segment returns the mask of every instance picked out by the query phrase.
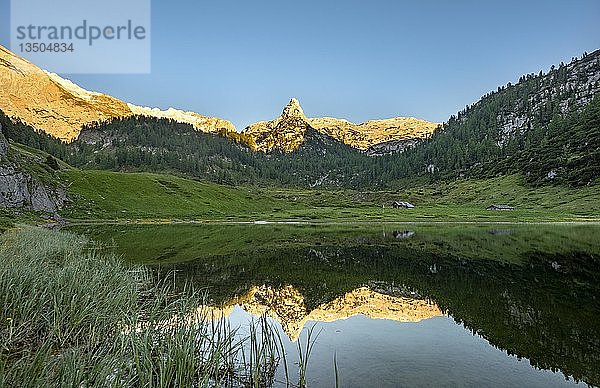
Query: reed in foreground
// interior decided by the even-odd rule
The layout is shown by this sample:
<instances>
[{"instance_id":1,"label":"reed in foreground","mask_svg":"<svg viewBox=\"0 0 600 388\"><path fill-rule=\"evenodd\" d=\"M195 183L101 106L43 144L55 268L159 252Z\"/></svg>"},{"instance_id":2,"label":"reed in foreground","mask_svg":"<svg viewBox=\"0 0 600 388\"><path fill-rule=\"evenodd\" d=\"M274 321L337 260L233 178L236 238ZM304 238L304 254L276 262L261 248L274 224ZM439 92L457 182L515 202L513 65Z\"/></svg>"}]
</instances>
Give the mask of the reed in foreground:
<instances>
[{"instance_id":1,"label":"reed in foreground","mask_svg":"<svg viewBox=\"0 0 600 388\"><path fill-rule=\"evenodd\" d=\"M242 386L265 387L274 384L275 370L285 356L276 332L264 318L254 323L248 336L241 336L223 320L206 320L197 308L203 301L202 295L191 289L176 292L167 279L158 279L144 267L127 267L119 258L101 253L83 237L68 233L24 227L3 233L0 241L0 386L155 387L182 386ZM286 372L286 385L292 385ZM190 313L198 316L190 320Z\"/></svg>"}]
</instances>

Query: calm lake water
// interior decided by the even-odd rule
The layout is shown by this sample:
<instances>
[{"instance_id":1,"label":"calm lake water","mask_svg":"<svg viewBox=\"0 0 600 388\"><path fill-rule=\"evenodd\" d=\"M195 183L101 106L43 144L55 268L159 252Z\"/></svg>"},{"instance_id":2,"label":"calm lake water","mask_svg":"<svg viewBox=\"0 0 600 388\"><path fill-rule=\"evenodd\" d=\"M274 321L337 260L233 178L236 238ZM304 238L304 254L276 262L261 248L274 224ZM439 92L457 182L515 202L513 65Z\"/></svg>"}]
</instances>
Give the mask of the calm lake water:
<instances>
[{"instance_id":1,"label":"calm lake water","mask_svg":"<svg viewBox=\"0 0 600 388\"><path fill-rule=\"evenodd\" d=\"M144 263L161 272L174 271L176 283L192 282L199 287L205 287L211 298L209 305L220 307L231 324L243 326L258 315L266 313L281 333L290 355L295 355L298 342L305 343L309 327L318 334L308 366L308 386L334 386L334 354L342 387L453 386L526 386L531 387L600 385L600 225L416 225L351 225L143 225L73 226L72 230L89 236L133 263Z\"/></svg>"}]
</instances>

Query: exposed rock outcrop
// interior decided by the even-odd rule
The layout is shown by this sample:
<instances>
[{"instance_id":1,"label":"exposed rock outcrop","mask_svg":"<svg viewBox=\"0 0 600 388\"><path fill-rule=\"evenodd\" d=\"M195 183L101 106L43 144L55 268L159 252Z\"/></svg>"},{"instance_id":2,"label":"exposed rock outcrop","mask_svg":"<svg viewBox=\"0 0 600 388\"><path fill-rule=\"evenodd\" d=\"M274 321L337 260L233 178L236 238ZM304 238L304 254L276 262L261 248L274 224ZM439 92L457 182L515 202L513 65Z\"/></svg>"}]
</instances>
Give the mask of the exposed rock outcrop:
<instances>
[{"instance_id":1,"label":"exposed rock outcrop","mask_svg":"<svg viewBox=\"0 0 600 388\"><path fill-rule=\"evenodd\" d=\"M352 123L345 120L330 118L313 118L308 120L311 126L321 132L360 150L367 150L380 144L396 142L397 144L405 142L406 147L389 148L390 152L397 151L401 151L405 148L413 144L416 139L426 138L432 135L439 124L411 117L398 117L382 120L372 120L359 124Z\"/></svg>"},{"instance_id":2,"label":"exposed rock outcrop","mask_svg":"<svg viewBox=\"0 0 600 388\"><path fill-rule=\"evenodd\" d=\"M34 179L31 175L19 170L14 166L10 165L0 165L0 208L15 208L38 211L51 212L53 213L62 208L67 201L66 193L64 189L60 188L51 188L44 185Z\"/></svg>"},{"instance_id":3,"label":"exposed rock outcrop","mask_svg":"<svg viewBox=\"0 0 600 388\"><path fill-rule=\"evenodd\" d=\"M272 121L266 122L259 122L251 125L246 128L243 133L252 139L255 145L255 150L266 152L277 150L288 152L295 150L301 145L304 140L305 134L310 127L307 119L297 99L292 98L279 117Z\"/></svg>"},{"instance_id":4,"label":"exposed rock outcrop","mask_svg":"<svg viewBox=\"0 0 600 388\"><path fill-rule=\"evenodd\" d=\"M393 140L380 143L369 146L366 150L366 153L371 156L381 156L394 153L402 152L407 149L414 147L418 143L421 138L411 138L413 139L399 140Z\"/></svg>"},{"instance_id":5,"label":"exposed rock outcrop","mask_svg":"<svg viewBox=\"0 0 600 388\"><path fill-rule=\"evenodd\" d=\"M170 108L164 111L157 108L140 107L132 104L128 104L134 115L171 119L183 123L188 123L194 126L194 128L202 132L213 133L217 133L217 132L225 134L236 131L235 126L229 121L219 118L204 116L194 112L184 111L173 108Z\"/></svg>"},{"instance_id":6,"label":"exposed rock outcrop","mask_svg":"<svg viewBox=\"0 0 600 388\"><path fill-rule=\"evenodd\" d=\"M231 122L221 119L203 116L193 112L186 112L171 108L165 112L155 108L146 108L128 104L108 95L88 91L68 80L62 78L55 74L47 72L0 46L0 108L7 116L19 119L25 123L65 141L70 142L77 138L83 125L109 120L113 118L140 115L173 119L177 121L192 124L198 131L216 133L227 133L236 130Z\"/></svg>"},{"instance_id":7,"label":"exposed rock outcrop","mask_svg":"<svg viewBox=\"0 0 600 388\"><path fill-rule=\"evenodd\" d=\"M49 212L54 213L65 205L68 201L66 190L58 185L55 187L43 184L19 167L19 163L12 161L9 155L10 144L1 132L2 127L0 124L0 208L24 209L29 210Z\"/></svg>"},{"instance_id":8,"label":"exposed rock outcrop","mask_svg":"<svg viewBox=\"0 0 600 388\"><path fill-rule=\"evenodd\" d=\"M501 136L501 145L511 136L531 129L542 111L547 110L553 113L547 115L550 119L554 113L564 114L575 111L579 111L591 102L595 95L600 92L600 49L579 59L574 59L570 64L563 64L547 74L542 76L535 80L536 84L525 98L517 100L510 104L505 104L496 117L497 123ZM476 103L473 107L483 103L484 99ZM465 115L460 119L467 120L469 115ZM526 82L528 76L524 76L521 80ZM521 84L513 87L526 87ZM532 79L535 75L529 75ZM543 125L548 123L543 121Z\"/></svg>"},{"instance_id":9,"label":"exposed rock outcrop","mask_svg":"<svg viewBox=\"0 0 600 388\"><path fill-rule=\"evenodd\" d=\"M399 117L382 120L373 120L360 124L355 124L346 120L327 117L323 118L307 118L304 113L297 99L292 98L279 117L272 121L255 123L247 127L242 133L253 140L254 148L259 151L267 152L275 150L286 152L294 151L303 143L307 129L312 128L318 132L360 150L367 151L378 144L396 142L405 146L388 147L390 152L401 151L405 148L414 145L415 140L430 136L438 126L438 124L410 117ZM375 154L382 153L385 148L380 148Z\"/></svg>"},{"instance_id":10,"label":"exposed rock outcrop","mask_svg":"<svg viewBox=\"0 0 600 388\"><path fill-rule=\"evenodd\" d=\"M42 130L54 136L67 141L71 141L77 137L82 125L93 122L106 120L115 117L131 115L131 111L125 103L106 95L88 92L67 81L63 81L56 75L48 73L29 62L15 55L0 45L0 84L2 89L0 95L0 107L7 116L17 118L37 129Z\"/></svg>"}]
</instances>

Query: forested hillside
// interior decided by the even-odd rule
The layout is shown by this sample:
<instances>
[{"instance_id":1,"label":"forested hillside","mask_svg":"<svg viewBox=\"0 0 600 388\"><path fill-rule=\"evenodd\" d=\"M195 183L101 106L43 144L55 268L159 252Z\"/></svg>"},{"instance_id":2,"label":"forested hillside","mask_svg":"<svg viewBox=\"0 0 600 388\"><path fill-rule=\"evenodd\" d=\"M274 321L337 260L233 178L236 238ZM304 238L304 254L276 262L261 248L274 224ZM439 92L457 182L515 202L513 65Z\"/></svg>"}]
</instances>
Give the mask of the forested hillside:
<instances>
[{"instance_id":1,"label":"forested hillside","mask_svg":"<svg viewBox=\"0 0 600 388\"><path fill-rule=\"evenodd\" d=\"M167 172L227 184L252 184L312 187L317 186L366 188L371 187L394 187L414 180L437 181L461 177L482 178L505 174L522 173L531 184L564 184L575 186L592 184L600 175L600 50L543 74L522 76L519 83L499 88L451 118L429 139L418 141L415 146L399 153L377 157L371 157L310 128L301 147L290 153L257 153L248 148L243 138L231 138L198 132L190 125L171 120L136 116L87 126L76 141L68 145L0 114L0 121L6 138L46 151L76 167L120 171L150 171Z\"/></svg>"},{"instance_id":2,"label":"forested hillside","mask_svg":"<svg viewBox=\"0 0 600 388\"><path fill-rule=\"evenodd\" d=\"M566 146L566 140L573 147L576 140L583 140L577 147L581 154L595 153L594 143L577 136L569 137L570 132L576 130L568 124L574 120L590 121L586 126L591 132L600 130L593 117L599 113L591 111L584 117L578 118L577 113L590 103L600 91L600 50L579 59L574 59L569 65L562 64L556 69L553 65L549 74L523 75L515 86L510 83L485 96L479 101L453 116L430 139L407 151L399 159L407 164L406 173L420 174L427 172L436 179L460 176L479 177L508 172L531 173L518 156L527 150L533 157L541 146L561 132L560 138L553 139L551 143L556 147ZM557 168L564 172L575 166L559 166L551 163L544 157L538 169L547 169L546 173ZM386 157L392 160L397 159L397 155ZM498 170L499 163L504 169ZM552 131L549 126L552 121Z\"/></svg>"},{"instance_id":3,"label":"forested hillside","mask_svg":"<svg viewBox=\"0 0 600 388\"><path fill-rule=\"evenodd\" d=\"M307 131L305 143L295 152L290 154L253 152L243 141L237 142L221 136L196 131L191 125L176 122L172 120L146 117L135 117L119 119L85 128L77 141L67 145L18 121L13 122L0 112L0 122L7 138L45 151L76 167L87 169L102 169L118 171L151 171L166 172L228 184L260 184L302 186L338 186L363 185L366 177L372 182L372 176L363 174L372 163L372 159L342 143L312 130Z\"/></svg>"},{"instance_id":4,"label":"forested hillside","mask_svg":"<svg viewBox=\"0 0 600 388\"><path fill-rule=\"evenodd\" d=\"M580 113L575 113L565 117L556 116L547 127L538 127L534 130L527 133L522 142L523 151L505 161L505 171L510 171L513 164L517 165L524 173L527 180L531 183L539 184L550 181L567 184L574 186L590 184L600 177L600 94Z\"/></svg>"}]
</instances>

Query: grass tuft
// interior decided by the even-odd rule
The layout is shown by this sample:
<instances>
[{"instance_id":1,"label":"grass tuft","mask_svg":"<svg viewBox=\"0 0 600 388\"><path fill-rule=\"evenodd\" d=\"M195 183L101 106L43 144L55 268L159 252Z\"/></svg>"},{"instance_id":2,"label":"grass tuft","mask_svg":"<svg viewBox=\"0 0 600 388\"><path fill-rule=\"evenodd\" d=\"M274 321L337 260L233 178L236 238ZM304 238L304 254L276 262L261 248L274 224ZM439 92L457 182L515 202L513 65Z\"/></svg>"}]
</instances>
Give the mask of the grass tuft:
<instances>
[{"instance_id":1,"label":"grass tuft","mask_svg":"<svg viewBox=\"0 0 600 388\"><path fill-rule=\"evenodd\" d=\"M74 234L28 227L7 231L0 238L0 386L157 387L188 386L241 386L264 387L272 385L283 351L280 338L265 316L250 324L249 335L242 336L223 319L211 320L197 307L204 304L205 296L192 288L176 291L171 277L158 278L143 266L127 266L118 257L101 252L86 239Z\"/></svg>"}]
</instances>

